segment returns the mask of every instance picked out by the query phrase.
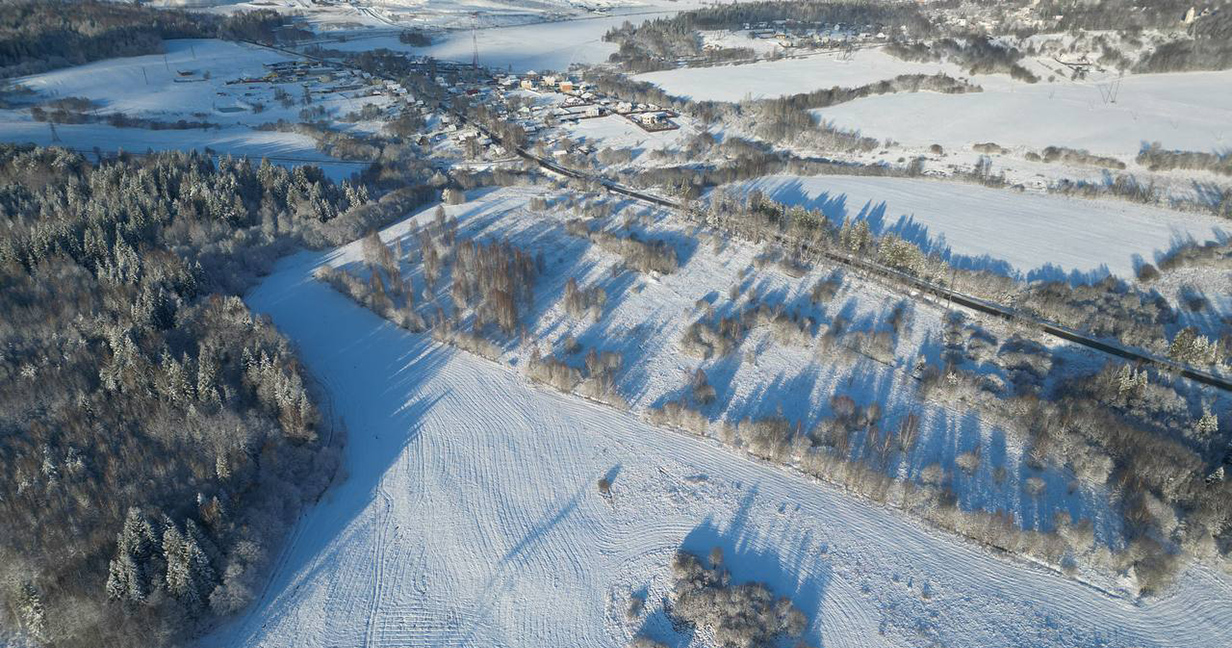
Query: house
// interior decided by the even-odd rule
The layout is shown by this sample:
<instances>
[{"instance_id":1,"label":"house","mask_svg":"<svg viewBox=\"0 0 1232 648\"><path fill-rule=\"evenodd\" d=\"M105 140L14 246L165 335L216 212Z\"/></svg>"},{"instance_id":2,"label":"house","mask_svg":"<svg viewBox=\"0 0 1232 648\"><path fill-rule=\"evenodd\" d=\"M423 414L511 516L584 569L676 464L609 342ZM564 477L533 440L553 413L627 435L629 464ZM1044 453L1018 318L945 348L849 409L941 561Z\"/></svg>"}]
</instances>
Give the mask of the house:
<instances>
[{"instance_id":1,"label":"house","mask_svg":"<svg viewBox=\"0 0 1232 648\"><path fill-rule=\"evenodd\" d=\"M637 119L642 125L649 126L659 125L662 121L662 117L661 113L649 112L638 115Z\"/></svg>"},{"instance_id":2,"label":"house","mask_svg":"<svg viewBox=\"0 0 1232 648\"><path fill-rule=\"evenodd\" d=\"M559 90L563 93L572 93L576 90L574 85L571 81L563 80L558 84Z\"/></svg>"},{"instance_id":3,"label":"house","mask_svg":"<svg viewBox=\"0 0 1232 648\"><path fill-rule=\"evenodd\" d=\"M622 101L616 104L616 111L619 113L627 113L632 111L633 107L631 103Z\"/></svg>"},{"instance_id":4,"label":"house","mask_svg":"<svg viewBox=\"0 0 1232 648\"><path fill-rule=\"evenodd\" d=\"M603 115L603 108L598 105L591 105L586 109L585 114L586 117L599 117Z\"/></svg>"}]
</instances>

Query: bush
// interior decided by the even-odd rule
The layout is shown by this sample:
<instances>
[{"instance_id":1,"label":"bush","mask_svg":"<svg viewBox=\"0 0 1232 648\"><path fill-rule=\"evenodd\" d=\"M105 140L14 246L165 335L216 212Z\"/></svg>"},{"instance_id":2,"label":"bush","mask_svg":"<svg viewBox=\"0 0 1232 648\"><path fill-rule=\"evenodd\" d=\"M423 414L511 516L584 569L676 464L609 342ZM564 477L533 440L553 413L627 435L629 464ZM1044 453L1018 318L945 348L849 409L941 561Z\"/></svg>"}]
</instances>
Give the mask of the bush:
<instances>
[{"instance_id":1,"label":"bush","mask_svg":"<svg viewBox=\"0 0 1232 648\"><path fill-rule=\"evenodd\" d=\"M700 632L711 637L714 644L723 648L773 648L781 637L798 637L808 626L808 618L785 597L776 598L764 584L754 582L738 585L732 585L730 573L718 565L705 569L697 557L685 551L678 551L672 565L673 584L668 613L673 619L694 627Z\"/></svg>"}]
</instances>

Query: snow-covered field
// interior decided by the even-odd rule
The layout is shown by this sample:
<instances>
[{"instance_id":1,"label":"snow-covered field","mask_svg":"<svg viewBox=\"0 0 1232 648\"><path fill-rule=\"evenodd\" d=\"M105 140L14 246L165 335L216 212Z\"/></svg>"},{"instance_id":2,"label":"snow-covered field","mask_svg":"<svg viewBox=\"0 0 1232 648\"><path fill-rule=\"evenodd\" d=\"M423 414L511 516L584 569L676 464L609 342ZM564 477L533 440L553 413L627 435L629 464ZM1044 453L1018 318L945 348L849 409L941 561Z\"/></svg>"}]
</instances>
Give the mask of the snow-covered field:
<instances>
[{"instance_id":1,"label":"snow-covered field","mask_svg":"<svg viewBox=\"0 0 1232 648\"><path fill-rule=\"evenodd\" d=\"M908 62L889 56L877 48L857 51L850 61L831 54L739 65L675 69L639 75L635 78L654 83L671 94L701 100L737 101L803 93L834 86L854 87L906 74L943 72L958 78L968 78L984 92L952 95L924 92L873 96L814 111L824 120L875 138L893 140L909 148L921 149L940 142L947 150L969 150L973 143L994 142L1010 149L1040 149L1053 145L1081 148L1131 161L1144 144L1159 140L1166 148L1222 152L1232 145L1232 71L1117 76L1094 71L1087 81L1047 80L1056 64L1043 59L1025 62L1042 80L1034 85L1016 81L1003 74L971 76L954 64Z\"/></svg>"},{"instance_id":2,"label":"snow-covered field","mask_svg":"<svg viewBox=\"0 0 1232 648\"><path fill-rule=\"evenodd\" d=\"M905 61L888 55L877 49L857 50L850 60L844 60L837 52L797 58L737 65L673 69L637 75L636 80L654 83L670 94L700 101L710 100L735 102L747 99L761 99L808 92L822 88L862 86L906 74L933 74L944 72L958 78L969 76L955 65L944 63L919 63ZM741 46L738 42L729 45Z\"/></svg>"},{"instance_id":3,"label":"snow-covered field","mask_svg":"<svg viewBox=\"0 0 1232 648\"><path fill-rule=\"evenodd\" d=\"M860 218L868 220L873 232L898 234L928 250L948 251L951 260L961 267L983 268L1029 279L1097 280L1109 273L1132 279L1137 259L1151 264L1180 241L1226 240L1232 233L1226 221L1209 216L1109 200L1092 200L991 189L976 185L919 179L842 176L773 176L746 183L778 201L822 209L831 219Z\"/></svg>"},{"instance_id":4,"label":"snow-covered field","mask_svg":"<svg viewBox=\"0 0 1232 648\"><path fill-rule=\"evenodd\" d=\"M54 138L48 124L27 120L0 123L0 140L18 143L30 143L74 149L89 156L96 146L102 153L189 150L203 151L209 149L218 153L249 157L254 160L269 158L272 163L288 166L314 165L319 167L335 180L345 179L364 168L366 163L337 160L316 150L314 140L306 135L269 131L257 131L242 127L201 130L152 130L133 128L116 128L105 124L57 125Z\"/></svg>"},{"instance_id":5,"label":"snow-covered field","mask_svg":"<svg viewBox=\"0 0 1232 648\"><path fill-rule=\"evenodd\" d=\"M248 84L230 84L226 82L242 77L262 78L268 71L263 65L288 60L288 56L247 44L208 39L187 39L166 41L166 55L160 54L110 59L17 79L16 83L36 92L44 99L84 97L95 101L98 110L105 113L122 112L134 116L173 118L192 118L193 113L205 113L208 121L232 123L258 124L283 119L296 119L301 106L286 108L267 99L266 92ZM220 112L220 108L240 107L262 100L270 101L263 112L255 113L250 111ZM300 92L299 84L288 84L288 92Z\"/></svg>"},{"instance_id":6,"label":"snow-covered field","mask_svg":"<svg viewBox=\"0 0 1232 648\"><path fill-rule=\"evenodd\" d=\"M582 2L571 0L348 0L344 2L319 2L312 0L150 0L154 5L187 7L223 14L264 9L272 9L300 17L316 32L351 32L362 30L396 32L409 27L440 29L462 28L467 30L477 21L480 26L513 25L537 22L581 19L618 13L629 16L640 15L648 11L682 11L704 4L704 0L589 0Z\"/></svg>"},{"instance_id":7,"label":"snow-covered field","mask_svg":"<svg viewBox=\"0 0 1232 648\"><path fill-rule=\"evenodd\" d=\"M0 109L0 140L23 143L52 144L89 151L97 147L105 152L204 149L256 158L268 156L277 162L319 165L336 178L344 178L361 169L362 165L337 160L319 152L312 137L295 133L255 130L256 126L281 120L298 123L303 89L300 83L228 84L238 78L263 78L268 71L264 64L288 60L287 56L263 48L225 41L193 39L167 41L166 54L111 59L16 79L16 83L36 93L32 99L36 103L79 96L93 101L96 114L123 113L129 117L168 122L181 120L210 122L221 128L182 130L175 129L117 128L106 123L56 124L54 136L50 125L33 119L26 108ZM358 112L367 102L385 106L388 98L356 96L359 91L326 92L330 85L313 81L313 106L322 106L331 114ZM284 88L295 100L291 106L284 106L274 98L274 87ZM353 128L371 128L366 123Z\"/></svg>"},{"instance_id":8,"label":"snow-covered field","mask_svg":"<svg viewBox=\"0 0 1232 648\"><path fill-rule=\"evenodd\" d=\"M922 527L897 514L789 473L752 462L706 441L652 428L626 414L528 386L517 368L488 363L401 331L310 277L314 267L358 254L355 245L338 253L304 253L285 261L246 299L256 311L270 315L329 391L333 412L349 428L344 480L298 523L268 588L245 616L205 639L204 646L250 647L261 646L622 646L639 631L678 647L701 643L673 632L662 611L672 553L680 546L699 552L721 545L736 580L761 579L792 599L813 619L804 640L831 648L885 646L1224 647L1232 633L1232 578L1194 567L1161 597L1139 602L1112 596ZM629 623L622 617L631 592L646 596L646 611ZM613 482L611 503L599 496L594 483L605 475Z\"/></svg>"},{"instance_id":9,"label":"snow-covered field","mask_svg":"<svg viewBox=\"0 0 1232 648\"><path fill-rule=\"evenodd\" d=\"M331 42L327 46L334 49L356 51L383 48L408 51L441 59L468 63L472 61L477 43L479 64L498 70L518 72L554 70L565 71L573 64L591 64L604 62L616 49L615 44L605 42L601 39L607 31L628 21L635 22L670 15L676 12L656 7L646 12L595 17L480 29L476 32L474 42L469 28L445 32L430 47L412 48L400 43L395 34L380 34L369 37L359 34L342 42Z\"/></svg>"},{"instance_id":10,"label":"snow-covered field","mask_svg":"<svg viewBox=\"0 0 1232 648\"><path fill-rule=\"evenodd\" d=\"M1081 82L1063 80L1053 83L1022 84L1001 75L973 77L985 92L960 95L929 93L883 95L861 99L818 111L822 118L842 128L856 129L868 136L893 139L908 146L924 147L937 142L949 149L968 149L972 143L992 141L1006 147L1027 147L1038 149L1052 145L1085 148L1099 154L1119 156L1128 163L1144 145L1157 140L1167 148L1203 151L1225 151L1232 143L1232 71L1126 75L1119 83L1114 102L1109 101L1116 81L1112 78Z\"/></svg>"},{"instance_id":11,"label":"snow-covered field","mask_svg":"<svg viewBox=\"0 0 1232 648\"><path fill-rule=\"evenodd\" d=\"M601 118L583 119L564 125L560 128L567 136L575 140L584 141L598 147L627 148L640 152L658 149L667 149L679 146L683 139L696 132L696 128L683 127L678 129L656 132L647 132L620 115L609 115Z\"/></svg>"}]
</instances>

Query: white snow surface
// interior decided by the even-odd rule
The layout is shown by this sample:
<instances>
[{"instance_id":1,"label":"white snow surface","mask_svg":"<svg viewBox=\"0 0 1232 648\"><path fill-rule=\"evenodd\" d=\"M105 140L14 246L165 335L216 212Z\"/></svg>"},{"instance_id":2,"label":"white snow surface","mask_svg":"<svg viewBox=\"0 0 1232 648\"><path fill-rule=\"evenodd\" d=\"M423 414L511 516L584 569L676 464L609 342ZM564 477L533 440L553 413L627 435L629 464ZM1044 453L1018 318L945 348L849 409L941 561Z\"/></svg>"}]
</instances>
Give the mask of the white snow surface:
<instances>
[{"instance_id":1,"label":"white snow surface","mask_svg":"<svg viewBox=\"0 0 1232 648\"><path fill-rule=\"evenodd\" d=\"M903 93L872 96L814 111L824 120L878 139L890 139L911 148L925 148L936 142L949 150L967 150L973 143L994 142L1011 149L1040 149L1053 145L1084 149L1130 161L1144 145L1159 140L1166 148L1222 152L1232 145L1232 71L1124 75L1094 72L1087 80L1048 79L1059 66L1048 59L1028 59L1024 63L1042 78L1035 85L1017 81L1004 74L972 76L955 64L909 62L891 56L878 49L864 49L846 61L832 53L748 64L676 69L639 75L635 78L654 83L670 94L701 100L738 101L792 95L835 86L855 87L907 74L933 74L941 72L981 85L982 92L961 94Z\"/></svg>"},{"instance_id":2,"label":"white snow surface","mask_svg":"<svg viewBox=\"0 0 1232 648\"><path fill-rule=\"evenodd\" d=\"M227 84L237 78L262 78L268 71L263 64L288 60L287 56L260 47L211 39L167 40L165 54L115 58L19 78L15 82L37 93L37 103L71 97L82 97L93 100L97 114L123 113L131 117L170 122L181 120L210 122L220 128L181 130L177 129L117 128L104 122L83 124L56 124L54 136L49 124L33 120L25 108L0 110L0 141L62 146L89 152L96 147L104 152L160 150L205 150L254 158L271 157L271 161L291 165L310 163L321 167L334 179L347 178L365 165L338 160L318 151L314 139L304 134L256 129L258 125L284 120L294 123L299 121L301 84ZM325 84L316 84L313 106L324 106L331 114L358 111L367 103L382 105L388 101L382 97L354 97L345 92L324 93ZM282 87L298 100L287 108L273 99L274 87ZM258 102L265 107L260 113L250 109ZM180 76L179 72L192 72L191 77Z\"/></svg>"},{"instance_id":3,"label":"white snow surface","mask_svg":"<svg viewBox=\"0 0 1232 648\"><path fill-rule=\"evenodd\" d=\"M819 483L743 457L712 442L648 426L629 414L528 385L518 367L484 361L399 329L310 277L316 266L358 260L359 245L332 252L303 253L285 260L246 299L255 311L271 316L327 390L331 412L348 428L343 480L297 523L268 587L248 613L203 640L203 646L623 646L638 632L677 646L701 646L700 638L675 634L662 611L672 553L681 545L700 554L720 545L736 581L759 579L795 601L812 619L804 640L831 648L889 646L1175 646L1223 648L1232 632L1232 577L1195 566L1186 569L1175 587L1145 602L1110 595L1031 565L1009 560ZM631 592L646 596L646 611L630 623L623 615ZM612 501L600 497L594 483L605 475L612 481Z\"/></svg>"},{"instance_id":4,"label":"white snow surface","mask_svg":"<svg viewBox=\"0 0 1232 648\"><path fill-rule=\"evenodd\" d=\"M679 147L689 135L695 134L698 129L685 127L679 129L654 132L649 132L632 123L623 116L612 114L603 117L584 119L565 124L561 128L571 139L588 142L598 147L629 148L639 153L651 150L659 150ZM688 118L675 118L678 123Z\"/></svg>"},{"instance_id":5,"label":"white snow surface","mask_svg":"<svg viewBox=\"0 0 1232 648\"><path fill-rule=\"evenodd\" d=\"M771 98L833 87L856 87L908 74L933 74L944 72L957 78L969 76L953 64L908 62L891 56L878 49L857 50L850 60L843 60L837 52L746 64L673 69L636 75L635 79L655 84L671 95L687 97L700 101L706 100L736 102L751 99ZM729 46L741 46L737 41Z\"/></svg>"},{"instance_id":6,"label":"white snow surface","mask_svg":"<svg viewBox=\"0 0 1232 648\"><path fill-rule=\"evenodd\" d=\"M868 97L816 111L824 119L842 128L859 130L866 136L892 139L912 147L941 143L948 149L969 148L972 143L995 142L1006 147L1028 147L1038 149L1056 144L1131 160L1144 145L1158 140L1165 148L1202 151L1224 151L1232 142L1232 71L1136 75L1127 75L1120 81L1109 78L1080 82L1066 80L1028 84L1012 81L1004 75L978 76L972 79L984 88L984 92L955 95L921 92Z\"/></svg>"},{"instance_id":7,"label":"white snow surface","mask_svg":"<svg viewBox=\"0 0 1232 648\"><path fill-rule=\"evenodd\" d=\"M607 31L628 21L638 23L644 20L672 15L676 12L654 7L649 12L607 15L586 18L484 28L476 31L473 39L471 29L459 29L446 32L432 45L422 48L412 48L399 42L395 34L380 34L366 37L361 34L342 42L327 44L332 49L358 51L381 48L407 51L444 60L468 63L472 61L477 47L479 64L496 69L517 72L557 70L565 71L573 64L592 64L604 62L617 49L616 45L601 40Z\"/></svg>"},{"instance_id":8,"label":"white snow surface","mask_svg":"<svg viewBox=\"0 0 1232 648\"><path fill-rule=\"evenodd\" d=\"M939 250L960 267L981 268L1029 279L1062 279L1081 282L1101 279L1109 273L1131 279L1137 262L1153 263L1179 243L1189 241L1227 240L1232 232L1225 221L1211 216L1111 200L1093 200L989 188L977 185L935 180L852 176L770 176L740 185L747 188L756 188L777 201L822 209L830 218L840 221L850 217L866 219L875 233L893 233L918 244L927 251Z\"/></svg>"},{"instance_id":9,"label":"white snow surface","mask_svg":"<svg viewBox=\"0 0 1232 648\"><path fill-rule=\"evenodd\" d=\"M342 161L317 151L313 138L301 134L272 131L258 131L242 127L203 130L152 130L136 128L117 128L104 124L57 125L55 140L47 124L29 120L0 122L0 140L18 143L29 143L73 149L90 157L95 146L104 154L118 152L143 153L149 151L180 151L209 149L218 153L247 157L255 161L268 157L272 163L291 167L309 164L319 167L335 181L349 178L352 174L362 171L367 163Z\"/></svg>"}]
</instances>

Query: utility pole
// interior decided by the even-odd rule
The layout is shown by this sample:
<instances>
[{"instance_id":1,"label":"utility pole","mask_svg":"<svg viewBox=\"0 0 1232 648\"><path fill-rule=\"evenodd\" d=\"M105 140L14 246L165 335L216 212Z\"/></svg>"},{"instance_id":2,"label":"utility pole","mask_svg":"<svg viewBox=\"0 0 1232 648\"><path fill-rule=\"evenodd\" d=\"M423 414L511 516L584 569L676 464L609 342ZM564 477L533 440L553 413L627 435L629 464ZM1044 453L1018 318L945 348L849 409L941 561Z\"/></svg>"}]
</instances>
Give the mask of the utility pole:
<instances>
[{"instance_id":1,"label":"utility pole","mask_svg":"<svg viewBox=\"0 0 1232 648\"><path fill-rule=\"evenodd\" d=\"M956 281L956 266L951 264L951 268L952 272L950 281L949 290L947 294L947 304L946 311L947 317L952 307L953 295L956 291L955 283Z\"/></svg>"},{"instance_id":2,"label":"utility pole","mask_svg":"<svg viewBox=\"0 0 1232 648\"><path fill-rule=\"evenodd\" d=\"M478 55L477 32L479 12L472 12L472 36L473 54L472 67L476 70L478 67Z\"/></svg>"}]
</instances>

